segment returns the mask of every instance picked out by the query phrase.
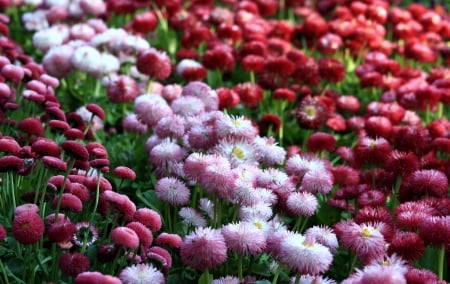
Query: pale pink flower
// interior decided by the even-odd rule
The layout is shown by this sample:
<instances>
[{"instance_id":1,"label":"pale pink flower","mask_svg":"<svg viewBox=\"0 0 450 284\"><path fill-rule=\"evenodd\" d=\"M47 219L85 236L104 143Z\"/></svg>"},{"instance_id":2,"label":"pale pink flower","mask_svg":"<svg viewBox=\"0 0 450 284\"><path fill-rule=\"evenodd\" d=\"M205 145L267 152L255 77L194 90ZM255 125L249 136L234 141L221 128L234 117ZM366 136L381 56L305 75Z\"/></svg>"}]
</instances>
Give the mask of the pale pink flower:
<instances>
[{"instance_id":1,"label":"pale pink flower","mask_svg":"<svg viewBox=\"0 0 450 284\"><path fill-rule=\"evenodd\" d=\"M306 216L310 217L315 213L318 207L318 202L316 197L312 194L308 192L298 191L299 192L294 192L289 195L286 201L286 205L288 212L294 215L299 216Z\"/></svg>"},{"instance_id":2,"label":"pale pink flower","mask_svg":"<svg viewBox=\"0 0 450 284\"><path fill-rule=\"evenodd\" d=\"M165 278L162 272L149 263L142 263L138 264L126 267L127 268L123 269L119 276L120 280L125 284L144 284L148 283L161 284L165 284Z\"/></svg>"},{"instance_id":3,"label":"pale pink flower","mask_svg":"<svg viewBox=\"0 0 450 284\"><path fill-rule=\"evenodd\" d=\"M254 147L250 143L243 140L231 139L222 139L211 151L222 156L227 158L230 162L233 168L238 166L242 164L250 164L257 165L258 163L259 153L257 153Z\"/></svg>"},{"instance_id":4,"label":"pale pink flower","mask_svg":"<svg viewBox=\"0 0 450 284\"><path fill-rule=\"evenodd\" d=\"M297 273L304 274L317 275L326 272L329 268L333 259L333 257L328 248L320 244L315 242L313 238L306 237L297 233L291 233L281 241L280 247L280 251L278 255L279 260Z\"/></svg>"},{"instance_id":5,"label":"pale pink flower","mask_svg":"<svg viewBox=\"0 0 450 284\"><path fill-rule=\"evenodd\" d=\"M82 40L87 42L89 41L95 36L96 32L94 28L89 25L85 23L79 23L70 27L70 39L73 40Z\"/></svg>"},{"instance_id":6,"label":"pale pink flower","mask_svg":"<svg viewBox=\"0 0 450 284\"><path fill-rule=\"evenodd\" d=\"M329 251L334 254L337 250L339 246L338 240L336 235L332 229L326 226L314 226L307 229L304 234L306 238L307 237L309 236L315 238L316 242L328 247Z\"/></svg>"},{"instance_id":7,"label":"pale pink flower","mask_svg":"<svg viewBox=\"0 0 450 284\"><path fill-rule=\"evenodd\" d=\"M217 267L226 261L227 257L227 248L224 237L219 230L214 229L207 227L209 228L198 228L192 233L186 236L184 239L180 249L180 254L182 262L186 265L198 270L202 270Z\"/></svg>"},{"instance_id":8,"label":"pale pink flower","mask_svg":"<svg viewBox=\"0 0 450 284\"><path fill-rule=\"evenodd\" d=\"M205 106L205 110L208 111L218 110L219 103L219 99L217 94L215 90L211 89L211 87L205 83L198 81L188 83L185 87L184 85L181 96L191 96L199 98L203 102Z\"/></svg>"},{"instance_id":9,"label":"pale pink flower","mask_svg":"<svg viewBox=\"0 0 450 284\"><path fill-rule=\"evenodd\" d=\"M184 155L183 149L177 144L169 139L165 139L159 144L154 146L150 152L150 162L156 165L165 166L166 163L170 161L175 162L179 162L183 159Z\"/></svg>"},{"instance_id":10,"label":"pale pink flower","mask_svg":"<svg viewBox=\"0 0 450 284\"><path fill-rule=\"evenodd\" d=\"M387 244L381 232L375 226L364 224L357 224L351 220L345 220L334 225L334 229L342 246L349 249L357 255L362 262L366 264L385 255L387 250Z\"/></svg>"},{"instance_id":11,"label":"pale pink flower","mask_svg":"<svg viewBox=\"0 0 450 284\"><path fill-rule=\"evenodd\" d=\"M137 97L134 103L135 112L139 120L152 127L156 125L158 121L165 117L173 115L173 111L168 105L166 101L160 96L152 93L153 94L145 94Z\"/></svg>"},{"instance_id":12,"label":"pale pink flower","mask_svg":"<svg viewBox=\"0 0 450 284\"><path fill-rule=\"evenodd\" d=\"M269 137L257 137L253 140L253 144L259 154L259 163L269 166L276 165L280 165L284 163L286 155L286 152L283 147L278 146L273 137L267 138Z\"/></svg>"},{"instance_id":13,"label":"pale pink flower","mask_svg":"<svg viewBox=\"0 0 450 284\"><path fill-rule=\"evenodd\" d=\"M207 223L204 217L198 212L194 209L189 207L182 207L178 213L184 223L190 226L197 227L206 227Z\"/></svg>"},{"instance_id":14,"label":"pale pink flower","mask_svg":"<svg viewBox=\"0 0 450 284\"><path fill-rule=\"evenodd\" d=\"M161 201L166 202L173 206L184 206L189 202L190 192L189 188L180 180L176 178L170 177L166 177L159 180L155 186L155 192L158 197Z\"/></svg>"},{"instance_id":15,"label":"pale pink flower","mask_svg":"<svg viewBox=\"0 0 450 284\"><path fill-rule=\"evenodd\" d=\"M185 129L183 122L183 118L182 117L177 115L173 115L173 116L164 117L160 120L158 122L154 127L153 130L160 138L169 138L167 137L178 139L176 138L180 138L184 135Z\"/></svg>"},{"instance_id":16,"label":"pale pink flower","mask_svg":"<svg viewBox=\"0 0 450 284\"><path fill-rule=\"evenodd\" d=\"M177 114L181 116L192 116L199 115L205 112L206 105L205 104L201 99L193 96L179 96L181 97L175 99L171 102L170 106L173 111L173 113Z\"/></svg>"},{"instance_id":17,"label":"pale pink flower","mask_svg":"<svg viewBox=\"0 0 450 284\"><path fill-rule=\"evenodd\" d=\"M129 114L122 120L122 125L125 131L130 132L132 132L140 134L146 134L148 130L148 126L137 119L137 118L136 114Z\"/></svg>"},{"instance_id":18,"label":"pale pink flower","mask_svg":"<svg viewBox=\"0 0 450 284\"><path fill-rule=\"evenodd\" d=\"M33 46L42 51L42 52L46 52L48 50L52 47L61 45L67 39L67 35L59 29L55 28L51 27L53 28L43 29L38 31L34 34L32 38Z\"/></svg>"},{"instance_id":19,"label":"pale pink flower","mask_svg":"<svg viewBox=\"0 0 450 284\"><path fill-rule=\"evenodd\" d=\"M264 233L254 225L247 222L239 222L226 225L222 229L222 234L228 247L232 252L236 252L240 255L250 254L254 256L264 251L266 246L266 239Z\"/></svg>"},{"instance_id":20,"label":"pale pink flower","mask_svg":"<svg viewBox=\"0 0 450 284\"><path fill-rule=\"evenodd\" d=\"M333 186L333 176L329 171L325 170L308 170L304 175L301 182L301 189L307 192L313 193L328 194L331 190Z\"/></svg>"},{"instance_id":21,"label":"pale pink flower","mask_svg":"<svg viewBox=\"0 0 450 284\"><path fill-rule=\"evenodd\" d=\"M240 139L251 142L254 140L257 135L257 130L252 124L251 120L242 116L217 115L214 123L215 125L215 129L219 138L232 137L236 139Z\"/></svg>"},{"instance_id":22,"label":"pale pink flower","mask_svg":"<svg viewBox=\"0 0 450 284\"><path fill-rule=\"evenodd\" d=\"M80 46L76 48L71 59L73 65L77 70L91 74L97 74L100 70L99 66L103 64L100 61L102 57L100 52L95 48L91 46L86 45L84 46Z\"/></svg>"},{"instance_id":23,"label":"pale pink flower","mask_svg":"<svg viewBox=\"0 0 450 284\"><path fill-rule=\"evenodd\" d=\"M71 59L74 52L74 48L68 45L63 45L59 46L56 46L50 49L45 55L42 61L43 66L47 73L58 78L62 78L68 76L75 68L73 64Z\"/></svg>"}]
</instances>

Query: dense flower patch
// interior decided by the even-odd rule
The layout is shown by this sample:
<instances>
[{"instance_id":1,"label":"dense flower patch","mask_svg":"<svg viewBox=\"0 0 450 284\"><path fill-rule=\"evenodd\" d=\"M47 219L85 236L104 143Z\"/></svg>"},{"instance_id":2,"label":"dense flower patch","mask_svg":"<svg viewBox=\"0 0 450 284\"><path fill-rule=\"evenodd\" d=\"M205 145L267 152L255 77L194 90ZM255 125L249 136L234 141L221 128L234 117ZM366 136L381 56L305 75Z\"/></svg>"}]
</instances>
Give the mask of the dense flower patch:
<instances>
[{"instance_id":1,"label":"dense flower patch","mask_svg":"<svg viewBox=\"0 0 450 284\"><path fill-rule=\"evenodd\" d=\"M0 283L439 283L447 283L450 251L450 209L449 188L450 166L450 68L450 16L444 6L379 0L350 1L232 0L215 1L85 0L2 1L1 5L0 30Z\"/></svg>"}]
</instances>

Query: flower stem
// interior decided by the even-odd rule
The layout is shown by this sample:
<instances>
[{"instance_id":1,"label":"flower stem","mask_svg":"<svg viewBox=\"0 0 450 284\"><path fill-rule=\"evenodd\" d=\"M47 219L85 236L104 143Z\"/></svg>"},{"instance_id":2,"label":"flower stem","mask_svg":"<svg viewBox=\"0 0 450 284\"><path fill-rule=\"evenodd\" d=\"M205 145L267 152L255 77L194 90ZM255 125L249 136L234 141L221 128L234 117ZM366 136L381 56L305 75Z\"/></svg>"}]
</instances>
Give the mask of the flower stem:
<instances>
[{"instance_id":1,"label":"flower stem","mask_svg":"<svg viewBox=\"0 0 450 284\"><path fill-rule=\"evenodd\" d=\"M241 255L242 256L238 256L238 274L239 280L242 280L243 278L243 256Z\"/></svg>"},{"instance_id":2,"label":"flower stem","mask_svg":"<svg viewBox=\"0 0 450 284\"><path fill-rule=\"evenodd\" d=\"M438 259L438 276L440 280L443 280L444 273L445 255L445 244L442 244L439 250Z\"/></svg>"},{"instance_id":3,"label":"flower stem","mask_svg":"<svg viewBox=\"0 0 450 284\"><path fill-rule=\"evenodd\" d=\"M299 284L300 282L301 275L298 273L297 272L295 279L294 284Z\"/></svg>"},{"instance_id":4,"label":"flower stem","mask_svg":"<svg viewBox=\"0 0 450 284\"><path fill-rule=\"evenodd\" d=\"M272 281L272 284L277 284L278 279L281 272L281 265L279 265L275 272L274 277Z\"/></svg>"}]
</instances>

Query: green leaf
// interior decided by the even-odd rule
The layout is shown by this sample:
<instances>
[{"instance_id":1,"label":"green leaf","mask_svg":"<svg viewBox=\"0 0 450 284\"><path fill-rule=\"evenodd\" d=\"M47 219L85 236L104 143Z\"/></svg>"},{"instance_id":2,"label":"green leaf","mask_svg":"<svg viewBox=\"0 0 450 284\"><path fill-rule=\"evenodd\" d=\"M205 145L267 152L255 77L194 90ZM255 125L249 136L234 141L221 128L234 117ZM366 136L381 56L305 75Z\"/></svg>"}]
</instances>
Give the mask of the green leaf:
<instances>
[{"instance_id":1,"label":"green leaf","mask_svg":"<svg viewBox=\"0 0 450 284\"><path fill-rule=\"evenodd\" d=\"M254 283L256 284L270 284L272 283L268 280L259 280Z\"/></svg>"},{"instance_id":2,"label":"green leaf","mask_svg":"<svg viewBox=\"0 0 450 284\"><path fill-rule=\"evenodd\" d=\"M158 198L154 190L148 190L142 193L140 188L136 191L136 195L140 201L150 208L158 212L162 212L163 205L161 202Z\"/></svg>"},{"instance_id":3,"label":"green leaf","mask_svg":"<svg viewBox=\"0 0 450 284\"><path fill-rule=\"evenodd\" d=\"M254 263L252 266L252 271L254 274L266 277L270 277L272 273L271 273L267 264L259 264Z\"/></svg>"}]
</instances>

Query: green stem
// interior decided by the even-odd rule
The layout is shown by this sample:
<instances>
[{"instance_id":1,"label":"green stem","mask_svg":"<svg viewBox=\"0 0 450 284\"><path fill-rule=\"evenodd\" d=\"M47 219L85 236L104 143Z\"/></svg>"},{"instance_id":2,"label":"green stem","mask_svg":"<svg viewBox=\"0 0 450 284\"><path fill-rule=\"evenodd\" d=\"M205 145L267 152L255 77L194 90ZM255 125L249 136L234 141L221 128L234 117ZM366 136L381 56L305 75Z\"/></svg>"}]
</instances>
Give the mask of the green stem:
<instances>
[{"instance_id":1,"label":"green stem","mask_svg":"<svg viewBox=\"0 0 450 284\"><path fill-rule=\"evenodd\" d=\"M351 265L349 270L349 274L353 274L352 273L355 267L357 259L357 255L355 254L354 256L353 254L353 258L351 262Z\"/></svg>"},{"instance_id":2,"label":"green stem","mask_svg":"<svg viewBox=\"0 0 450 284\"><path fill-rule=\"evenodd\" d=\"M299 284L300 282L301 275L298 273L297 272L295 279L294 284Z\"/></svg>"},{"instance_id":3,"label":"green stem","mask_svg":"<svg viewBox=\"0 0 450 284\"><path fill-rule=\"evenodd\" d=\"M238 256L238 274L239 280L242 280L243 278L243 256L241 255L242 256Z\"/></svg>"},{"instance_id":4,"label":"green stem","mask_svg":"<svg viewBox=\"0 0 450 284\"><path fill-rule=\"evenodd\" d=\"M272 279L272 284L277 284L278 279L281 272L281 265L279 265L276 270L274 276L273 281Z\"/></svg>"},{"instance_id":5,"label":"green stem","mask_svg":"<svg viewBox=\"0 0 450 284\"><path fill-rule=\"evenodd\" d=\"M70 173L75 163L75 159L70 159L68 164L69 164L67 171L65 174L64 178L59 194L57 205L55 209L55 222L57 222L60 209L61 202L68 176Z\"/></svg>"},{"instance_id":6,"label":"green stem","mask_svg":"<svg viewBox=\"0 0 450 284\"><path fill-rule=\"evenodd\" d=\"M5 282L3 283L8 284L9 284L9 279L8 274L2 261L0 257L0 269L4 277Z\"/></svg>"},{"instance_id":7,"label":"green stem","mask_svg":"<svg viewBox=\"0 0 450 284\"><path fill-rule=\"evenodd\" d=\"M440 280L443 280L444 273L445 255L445 244L442 244L439 250L438 259L438 276Z\"/></svg>"}]
</instances>

